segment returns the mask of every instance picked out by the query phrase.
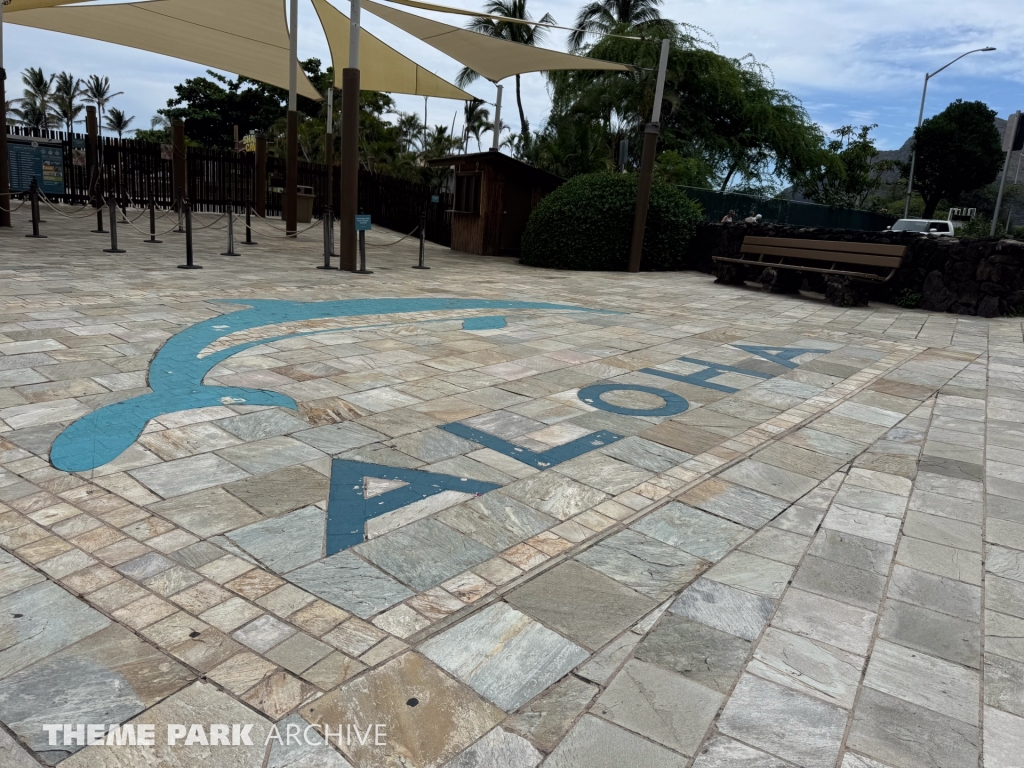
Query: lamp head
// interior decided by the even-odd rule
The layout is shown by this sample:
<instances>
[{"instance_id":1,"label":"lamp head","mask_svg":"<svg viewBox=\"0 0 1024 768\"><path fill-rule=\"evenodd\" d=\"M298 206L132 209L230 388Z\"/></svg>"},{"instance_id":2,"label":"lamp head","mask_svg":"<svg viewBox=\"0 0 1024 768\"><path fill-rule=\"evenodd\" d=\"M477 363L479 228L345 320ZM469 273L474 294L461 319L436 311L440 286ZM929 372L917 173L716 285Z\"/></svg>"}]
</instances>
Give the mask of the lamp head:
<instances>
[{"instance_id":1,"label":"lamp head","mask_svg":"<svg viewBox=\"0 0 1024 768\"><path fill-rule=\"evenodd\" d=\"M980 50L983 52L989 52L994 51L997 49L994 47L986 47Z\"/></svg>"}]
</instances>

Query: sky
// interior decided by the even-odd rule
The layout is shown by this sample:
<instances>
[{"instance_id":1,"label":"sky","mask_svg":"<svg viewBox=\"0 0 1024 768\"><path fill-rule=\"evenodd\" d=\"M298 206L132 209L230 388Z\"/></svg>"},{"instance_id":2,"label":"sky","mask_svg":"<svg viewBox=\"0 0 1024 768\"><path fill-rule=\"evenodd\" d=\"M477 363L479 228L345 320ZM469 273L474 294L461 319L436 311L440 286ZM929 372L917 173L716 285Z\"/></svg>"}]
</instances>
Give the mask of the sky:
<instances>
[{"instance_id":1,"label":"sky","mask_svg":"<svg viewBox=\"0 0 1024 768\"><path fill-rule=\"evenodd\" d=\"M936 114L957 98L984 101L1002 117L1024 106L1024 14L1011 14L1006 0L974 0L969 3L940 0L859 0L843 3L825 0L663 0L662 16L699 27L717 42L720 53L734 58L750 54L770 68L777 85L799 97L813 120L829 131L845 124L879 124L874 134L879 149L898 149L916 125L924 76L967 50L995 46L997 52L972 54L935 77L929 84L924 117ZM125 92L111 103L136 117L133 127L149 128L150 119L174 94L173 86L189 77L204 75L204 67L144 52L80 38L3 24L8 99L20 95L20 72L28 66L42 66L46 72L67 70L82 78L92 73L109 76L114 90ZM451 81L461 66L424 43L364 12L364 26L406 55ZM300 0L299 58L316 56L328 64L331 56L310 0ZM550 103L544 78L535 74L523 76L522 97L531 128L539 128L548 114ZM560 24L570 26L584 0L528 0L534 19L549 11ZM431 98L428 107L428 124L461 127L461 102ZM518 128L513 79L506 80L502 121ZM422 97L396 96L397 108L424 114ZM484 80L465 89L491 103L496 89ZM552 29L546 47L565 49L565 34ZM462 27L466 17L423 14ZM478 8L479 0L446 0L455 7ZM348 1L331 0L342 11L348 13Z\"/></svg>"}]
</instances>

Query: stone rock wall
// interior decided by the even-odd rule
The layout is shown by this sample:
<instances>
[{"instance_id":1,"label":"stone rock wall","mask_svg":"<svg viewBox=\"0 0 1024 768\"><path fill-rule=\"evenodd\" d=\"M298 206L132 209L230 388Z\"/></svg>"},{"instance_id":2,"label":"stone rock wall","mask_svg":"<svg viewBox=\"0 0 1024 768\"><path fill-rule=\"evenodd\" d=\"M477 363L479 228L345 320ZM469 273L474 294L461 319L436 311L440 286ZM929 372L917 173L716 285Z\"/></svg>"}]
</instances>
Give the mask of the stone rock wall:
<instances>
[{"instance_id":1,"label":"stone rock wall","mask_svg":"<svg viewBox=\"0 0 1024 768\"><path fill-rule=\"evenodd\" d=\"M906 245L907 251L902 266L890 283L876 284L856 281L857 295L869 300L960 314L990 317L1024 310L1024 242L994 238L952 238L923 236L919 234L815 228L770 224L757 225L704 223L700 225L690 245L688 263L691 268L724 277L723 282L730 282L730 276L711 260L713 255L738 255L745 235L885 244ZM804 277L803 288L826 293L825 279L810 273ZM850 301L848 291L829 290L831 300ZM769 274L766 288L775 283Z\"/></svg>"}]
</instances>

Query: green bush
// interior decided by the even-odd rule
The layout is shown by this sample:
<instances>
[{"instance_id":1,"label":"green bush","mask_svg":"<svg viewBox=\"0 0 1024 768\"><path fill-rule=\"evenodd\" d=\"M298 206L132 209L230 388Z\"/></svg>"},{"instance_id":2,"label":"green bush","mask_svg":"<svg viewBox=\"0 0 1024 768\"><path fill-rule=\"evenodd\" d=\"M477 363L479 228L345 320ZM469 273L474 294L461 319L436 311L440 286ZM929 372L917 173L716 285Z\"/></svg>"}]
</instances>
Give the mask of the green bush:
<instances>
[{"instance_id":1,"label":"green bush","mask_svg":"<svg viewBox=\"0 0 1024 768\"><path fill-rule=\"evenodd\" d=\"M521 263L532 266L580 270L627 270L638 180L637 174L597 173L575 177L545 198L532 212L522 239ZM641 268L645 270L679 270L687 267L688 245L702 216L701 207L672 185L656 180L653 186L647 222Z\"/></svg>"}]
</instances>

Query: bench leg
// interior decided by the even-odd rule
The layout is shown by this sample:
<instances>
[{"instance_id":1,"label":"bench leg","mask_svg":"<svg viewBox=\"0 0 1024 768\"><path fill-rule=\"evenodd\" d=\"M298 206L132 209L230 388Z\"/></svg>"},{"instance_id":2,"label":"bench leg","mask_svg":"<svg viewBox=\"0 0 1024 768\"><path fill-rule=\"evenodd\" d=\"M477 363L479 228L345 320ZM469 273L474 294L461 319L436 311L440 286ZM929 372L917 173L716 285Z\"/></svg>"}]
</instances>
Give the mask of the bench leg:
<instances>
[{"instance_id":1,"label":"bench leg","mask_svg":"<svg viewBox=\"0 0 1024 768\"><path fill-rule=\"evenodd\" d=\"M835 275L829 275L825 277L826 288L825 293L826 301L831 305L841 307L868 306L868 294L867 287L864 283L854 280L847 276Z\"/></svg>"},{"instance_id":2,"label":"bench leg","mask_svg":"<svg viewBox=\"0 0 1024 768\"><path fill-rule=\"evenodd\" d=\"M747 276L748 267L743 265L726 263L718 263L715 270L716 278L715 283L727 285L743 285Z\"/></svg>"},{"instance_id":3,"label":"bench leg","mask_svg":"<svg viewBox=\"0 0 1024 768\"><path fill-rule=\"evenodd\" d=\"M798 292L803 281L803 277L799 271L787 269L776 269L769 267L764 270L759 279L765 291L778 294L792 294Z\"/></svg>"}]
</instances>

